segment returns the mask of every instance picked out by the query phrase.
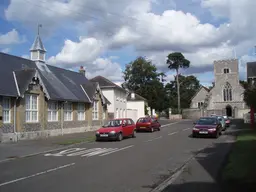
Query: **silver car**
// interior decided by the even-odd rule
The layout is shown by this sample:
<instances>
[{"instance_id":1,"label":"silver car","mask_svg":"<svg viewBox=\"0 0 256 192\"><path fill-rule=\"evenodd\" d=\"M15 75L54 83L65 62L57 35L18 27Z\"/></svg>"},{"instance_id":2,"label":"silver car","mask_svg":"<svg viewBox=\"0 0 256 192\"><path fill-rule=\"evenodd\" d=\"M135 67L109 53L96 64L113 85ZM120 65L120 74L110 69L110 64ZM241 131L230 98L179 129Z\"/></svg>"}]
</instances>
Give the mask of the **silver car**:
<instances>
[{"instance_id":1,"label":"silver car","mask_svg":"<svg viewBox=\"0 0 256 192\"><path fill-rule=\"evenodd\" d=\"M226 122L224 117L222 116L217 116L217 117L219 120L222 126L222 130L225 131L226 129Z\"/></svg>"}]
</instances>

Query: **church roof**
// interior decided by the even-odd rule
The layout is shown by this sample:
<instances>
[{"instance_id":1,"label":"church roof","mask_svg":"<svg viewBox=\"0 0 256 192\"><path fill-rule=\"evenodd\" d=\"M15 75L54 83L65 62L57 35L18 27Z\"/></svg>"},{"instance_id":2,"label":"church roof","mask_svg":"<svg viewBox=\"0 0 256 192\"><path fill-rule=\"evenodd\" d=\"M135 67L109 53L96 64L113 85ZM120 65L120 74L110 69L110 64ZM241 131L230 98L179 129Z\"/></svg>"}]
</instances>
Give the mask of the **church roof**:
<instances>
[{"instance_id":1,"label":"church roof","mask_svg":"<svg viewBox=\"0 0 256 192\"><path fill-rule=\"evenodd\" d=\"M35 51L39 50L45 52L46 52L46 49L45 49L41 39L40 36L41 35L37 35L31 47L30 51Z\"/></svg>"},{"instance_id":2,"label":"church roof","mask_svg":"<svg viewBox=\"0 0 256 192\"><path fill-rule=\"evenodd\" d=\"M202 89L204 89L208 92L211 90L204 86L201 86L191 99L192 101L193 99L201 90Z\"/></svg>"}]
</instances>

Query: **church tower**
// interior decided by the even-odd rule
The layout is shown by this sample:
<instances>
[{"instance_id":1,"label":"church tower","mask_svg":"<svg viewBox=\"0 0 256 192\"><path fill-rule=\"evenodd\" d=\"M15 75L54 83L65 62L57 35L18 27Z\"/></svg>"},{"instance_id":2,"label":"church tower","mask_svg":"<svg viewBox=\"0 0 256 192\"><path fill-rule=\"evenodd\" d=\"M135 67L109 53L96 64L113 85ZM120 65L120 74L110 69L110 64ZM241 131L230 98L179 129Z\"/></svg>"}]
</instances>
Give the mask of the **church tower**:
<instances>
[{"instance_id":1,"label":"church tower","mask_svg":"<svg viewBox=\"0 0 256 192\"><path fill-rule=\"evenodd\" d=\"M34 61L43 62L45 62L46 49L44 48L40 35L40 29L42 26L43 25L38 25L38 30L37 35L32 46L30 50L30 59Z\"/></svg>"}]
</instances>

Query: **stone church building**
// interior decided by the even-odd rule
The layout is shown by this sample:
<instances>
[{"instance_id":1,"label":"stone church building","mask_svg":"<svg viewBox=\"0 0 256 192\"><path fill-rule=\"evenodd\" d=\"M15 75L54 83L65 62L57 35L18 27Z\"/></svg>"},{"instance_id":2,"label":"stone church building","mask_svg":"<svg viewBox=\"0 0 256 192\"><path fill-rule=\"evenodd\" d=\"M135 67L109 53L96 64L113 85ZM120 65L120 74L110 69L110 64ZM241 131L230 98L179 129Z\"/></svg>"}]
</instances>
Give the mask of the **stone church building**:
<instances>
[{"instance_id":1,"label":"stone church building","mask_svg":"<svg viewBox=\"0 0 256 192\"><path fill-rule=\"evenodd\" d=\"M208 116L212 114L225 115L235 118L243 118L244 113L248 113L249 109L248 108L243 100L243 94L244 90L243 86L239 82L239 67L237 59L226 60L214 61L214 86L210 89L203 86L199 89L197 93L192 97L190 109L183 110L183 118L197 118L201 116Z\"/></svg>"}]
</instances>

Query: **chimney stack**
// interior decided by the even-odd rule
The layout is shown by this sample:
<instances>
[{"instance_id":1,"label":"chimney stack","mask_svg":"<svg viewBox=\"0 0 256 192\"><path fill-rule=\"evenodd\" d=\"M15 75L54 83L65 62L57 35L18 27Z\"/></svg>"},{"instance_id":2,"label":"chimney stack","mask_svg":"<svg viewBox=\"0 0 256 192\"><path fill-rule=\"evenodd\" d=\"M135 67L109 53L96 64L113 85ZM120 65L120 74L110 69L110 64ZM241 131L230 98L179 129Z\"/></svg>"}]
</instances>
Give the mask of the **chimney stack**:
<instances>
[{"instance_id":1,"label":"chimney stack","mask_svg":"<svg viewBox=\"0 0 256 192\"><path fill-rule=\"evenodd\" d=\"M79 72L85 76L85 72L86 72L83 66L80 66Z\"/></svg>"}]
</instances>

